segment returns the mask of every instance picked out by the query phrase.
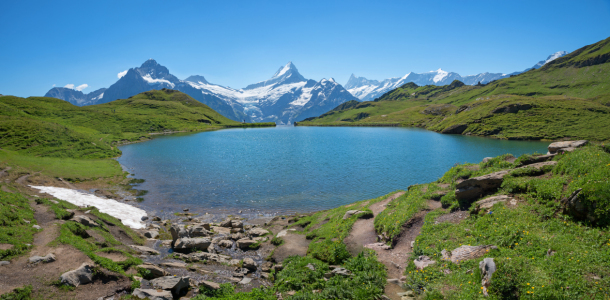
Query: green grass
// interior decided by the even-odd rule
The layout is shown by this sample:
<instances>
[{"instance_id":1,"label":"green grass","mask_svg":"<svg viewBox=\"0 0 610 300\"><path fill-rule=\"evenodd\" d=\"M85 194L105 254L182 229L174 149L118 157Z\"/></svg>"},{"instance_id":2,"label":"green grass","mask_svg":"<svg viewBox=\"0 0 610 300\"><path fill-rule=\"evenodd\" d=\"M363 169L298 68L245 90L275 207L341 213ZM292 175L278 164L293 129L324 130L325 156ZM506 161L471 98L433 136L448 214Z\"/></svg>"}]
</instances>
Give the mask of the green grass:
<instances>
[{"instance_id":1,"label":"green grass","mask_svg":"<svg viewBox=\"0 0 610 300\"><path fill-rule=\"evenodd\" d=\"M414 256L427 255L438 262L419 272L414 265L410 261L405 273L407 277L406 287L422 295L424 299L607 299L610 291L610 234L608 230L608 194L606 189L610 164L610 154L605 150L605 146L593 145L554 158L559 162L555 168L545 170L547 174L532 176L526 171L510 172L497 194L510 194L521 201L517 206L510 206L500 203L489 209L491 213L481 211L458 223L444 222L436 224L434 220L451 210L436 210L426 215L424 225L414 244ZM441 250L453 250L463 245L490 245L496 245L499 249L488 252L484 257L493 257L498 269L493 275L488 298L482 295L480 273L477 265L483 258L468 260L455 264L441 259ZM580 219L563 210L561 200L578 187L588 191L580 195L588 207L593 207L597 222L586 219ZM438 182L448 183L459 178L469 177L502 167L514 168L516 164L505 163L503 156L484 164L479 164L480 170L473 171L471 166L456 166L446 173Z\"/></svg>"},{"instance_id":2,"label":"green grass","mask_svg":"<svg viewBox=\"0 0 610 300\"><path fill-rule=\"evenodd\" d=\"M26 287L14 289L12 292L1 295L0 296L0 300L27 300L31 299L32 287L31 285L24 286Z\"/></svg>"},{"instance_id":3,"label":"green grass","mask_svg":"<svg viewBox=\"0 0 610 300\"><path fill-rule=\"evenodd\" d=\"M394 192L387 195L373 199L360 201L347 205L325 211L318 212L310 216L305 216L291 226L301 226L305 227L303 233L307 235L307 239L313 239L309 246L308 254L317 259L333 264L340 264L346 259L351 257L343 241L348 236L352 226L359 218L371 216L369 206L377 202L381 201L397 192ZM349 218L343 221L343 217L348 210L355 210L368 211L368 213L364 213L353 215Z\"/></svg>"},{"instance_id":4,"label":"green grass","mask_svg":"<svg viewBox=\"0 0 610 300\"><path fill-rule=\"evenodd\" d=\"M426 199L422 190L423 186L412 186L406 193L388 204L385 209L375 217L374 223L376 232L383 236L390 242L397 236L400 234L403 225L408 221L418 212L427 206Z\"/></svg>"},{"instance_id":5,"label":"green grass","mask_svg":"<svg viewBox=\"0 0 610 300\"><path fill-rule=\"evenodd\" d=\"M364 126L371 125L414 126L441 132L445 129L455 125L466 125L465 134L487 136L503 139L540 139L553 140L565 138L579 138L600 141L610 140L610 94L608 90L610 86L610 60L589 66L585 63L595 57L600 58L608 56L609 38L593 45L584 47L537 70L532 70L516 76L495 81L483 86L465 86L457 82L444 86L419 86L409 83L387 93L374 101L346 104L316 118L311 118L299 123L300 126ZM515 104L532 105L532 109L522 110L515 113L494 112L494 110Z\"/></svg>"},{"instance_id":6,"label":"green grass","mask_svg":"<svg viewBox=\"0 0 610 300\"><path fill-rule=\"evenodd\" d=\"M158 133L185 132L195 132L240 127L255 127L274 126L274 123L243 124L226 118L200 102L181 92L163 89L145 92L129 98L98 105L78 107L60 99L41 97L22 98L11 96L0 96L0 161L5 162L12 166L21 166L35 172L40 171L50 176L83 179L93 179L120 175L122 171L118 163L108 159L121 155L117 145L151 139Z\"/></svg>"},{"instance_id":7,"label":"green grass","mask_svg":"<svg viewBox=\"0 0 610 300\"><path fill-rule=\"evenodd\" d=\"M69 158L41 157L25 155L18 152L0 149L0 162L7 165L22 167L33 172L39 172L50 177L60 177L69 180L80 180L102 178L120 176L123 172L118 161L111 159L79 159Z\"/></svg>"},{"instance_id":8,"label":"green grass","mask_svg":"<svg viewBox=\"0 0 610 300\"><path fill-rule=\"evenodd\" d=\"M7 260L27 252L30 248L25 245L33 243L33 236L38 230L34 229L32 226L37 224L33 211L29 204L29 200L22 195L17 193L8 193L0 190L0 244L9 244L13 245L13 249L4 250L0 250L0 260ZM30 222L29 224L25 222L26 220Z\"/></svg>"}]
</instances>

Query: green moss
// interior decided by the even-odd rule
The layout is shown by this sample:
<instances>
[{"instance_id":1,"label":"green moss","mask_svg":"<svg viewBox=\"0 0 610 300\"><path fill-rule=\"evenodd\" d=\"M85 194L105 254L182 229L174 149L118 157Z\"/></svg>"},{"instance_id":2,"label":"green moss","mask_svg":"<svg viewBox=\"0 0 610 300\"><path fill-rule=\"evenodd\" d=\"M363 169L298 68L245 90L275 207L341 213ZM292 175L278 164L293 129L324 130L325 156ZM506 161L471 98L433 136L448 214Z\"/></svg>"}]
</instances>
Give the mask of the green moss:
<instances>
[{"instance_id":1,"label":"green moss","mask_svg":"<svg viewBox=\"0 0 610 300\"><path fill-rule=\"evenodd\" d=\"M31 299L32 287L31 285L24 286L26 287L14 289L12 292L1 295L0 296L0 300L27 300Z\"/></svg>"}]
</instances>

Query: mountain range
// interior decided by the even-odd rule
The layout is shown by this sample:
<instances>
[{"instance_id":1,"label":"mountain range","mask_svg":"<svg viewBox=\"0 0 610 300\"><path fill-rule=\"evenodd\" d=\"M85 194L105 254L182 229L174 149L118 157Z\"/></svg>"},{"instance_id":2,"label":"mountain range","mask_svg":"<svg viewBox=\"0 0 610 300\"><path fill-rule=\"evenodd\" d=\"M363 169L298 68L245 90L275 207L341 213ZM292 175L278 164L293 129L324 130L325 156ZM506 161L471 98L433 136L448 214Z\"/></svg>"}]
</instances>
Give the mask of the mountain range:
<instances>
[{"instance_id":1,"label":"mountain range","mask_svg":"<svg viewBox=\"0 0 610 300\"><path fill-rule=\"evenodd\" d=\"M119 80L107 89L100 89L89 94L67 88L56 87L51 89L45 96L58 98L79 106L106 103L114 100L128 98L139 93L154 89L158 90L164 88L177 90L185 93L208 106L232 120L252 122L275 122L279 124L286 124L322 114L342 103L355 98L332 78L318 81L304 78L298 71L295 65L291 61L281 68L268 80L249 85L242 89L235 89L208 82L202 75L194 75L182 80L171 74L167 68L159 64L154 59L149 59L139 67L130 69L118 74Z\"/></svg>"},{"instance_id":2,"label":"mountain range","mask_svg":"<svg viewBox=\"0 0 610 300\"><path fill-rule=\"evenodd\" d=\"M492 81L523 73L530 70L539 68L551 61L560 57L564 56L569 53L565 51L561 51L550 55L547 59L539 62L530 68L508 74L500 73L489 73L487 72L474 75L462 76L457 73L445 71L441 69L424 73L415 73L411 72L401 77L390 78L382 81L370 80L363 77L356 77L353 73L350 77L345 87L350 93L362 101L368 101L376 99L387 92L395 89L407 83L412 82L419 86L432 85L448 85L457 79L467 85L485 84Z\"/></svg>"},{"instance_id":3,"label":"mountain range","mask_svg":"<svg viewBox=\"0 0 610 300\"><path fill-rule=\"evenodd\" d=\"M568 53L563 51L551 55L546 59L523 71L509 74L495 73L484 73L462 77L457 73L438 70L420 74L411 72L400 78L390 78L382 81L372 80L352 75L344 87L331 78L318 81L307 79L300 74L294 64L290 62L280 68L270 79L249 85L241 89L235 89L208 82L203 75L194 75L182 80L171 74L168 69L152 59L147 60L139 67L128 69L118 74L119 80L107 88L102 88L87 94L77 90L65 87L54 87L46 93L44 97L52 97L64 100L78 106L99 104L130 97L149 90L174 89L185 93L232 120L251 122L275 122L279 124L288 124L308 118L318 116L349 100L370 101L409 82L413 82L420 86L429 85L446 85L458 79L468 85L482 84L537 68Z\"/></svg>"}]
</instances>

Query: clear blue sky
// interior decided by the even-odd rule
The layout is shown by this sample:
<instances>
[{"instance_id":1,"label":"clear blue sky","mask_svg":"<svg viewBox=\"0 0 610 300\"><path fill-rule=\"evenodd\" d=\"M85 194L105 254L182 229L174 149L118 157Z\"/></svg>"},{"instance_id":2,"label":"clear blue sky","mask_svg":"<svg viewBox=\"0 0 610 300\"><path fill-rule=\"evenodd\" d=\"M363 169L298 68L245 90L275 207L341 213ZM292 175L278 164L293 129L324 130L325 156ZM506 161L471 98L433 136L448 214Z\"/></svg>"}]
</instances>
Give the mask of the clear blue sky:
<instances>
[{"instance_id":1,"label":"clear blue sky","mask_svg":"<svg viewBox=\"0 0 610 300\"><path fill-rule=\"evenodd\" d=\"M411 71L424 72L440 68L466 75L484 72L511 72L524 69L560 50L572 51L610 36L610 0L555 1L274 1L0 1L0 93L21 96L44 95L54 84L58 86L87 84L86 92L109 86L117 80L117 73L139 65L149 58L154 58L181 79L194 74L203 75L211 82L236 88L267 79L281 66L291 60L304 77L317 80L332 77L344 85L351 73L373 79L380 79L401 76Z\"/></svg>"}]
</instances>

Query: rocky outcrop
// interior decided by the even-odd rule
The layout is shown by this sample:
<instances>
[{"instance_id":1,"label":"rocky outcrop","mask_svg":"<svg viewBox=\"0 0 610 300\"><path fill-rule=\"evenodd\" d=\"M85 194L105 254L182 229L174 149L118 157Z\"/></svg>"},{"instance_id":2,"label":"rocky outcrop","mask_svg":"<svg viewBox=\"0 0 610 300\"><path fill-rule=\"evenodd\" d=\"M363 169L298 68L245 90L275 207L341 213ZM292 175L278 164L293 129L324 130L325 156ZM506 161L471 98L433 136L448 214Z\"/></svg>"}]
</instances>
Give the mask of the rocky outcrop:
<instances>
[{"instance_id":1,"label":"rocky outcrop","mask_svg":"<svg viewBox=\"0 0 610 300\"><path fill-rule=\"evenodd\" d=\"M503 177L510 171L501 171L493 173L468 179L461 182L457 184L455 193L458 200L472 200L477 199L484 195L494 192L500 187L503 181Z\"/></svg>"},{"instance_id":2,"label":"rocky outcrop","mask_svg":"<svg viewBox=\"0 0 610 300\"><path fill-rule=\"evenodd\" d=\"M70 286L77 287L82 284L86 284L92 281L93 277L93 268L94 266L88 263L83 263L79 268L65 273L60 276L60 280L62 284L68 285Z\"/></svg>"},{"instance_id":3,"label":"rocky outcrop","mask_svg":"<svg viewBox=\"0 0 610 300\"><path fill-rule=\"evenodd\" d=\"M466 124L456 124L458 125L453 125L448 127L441 131L441 133L446 134L461 134L467 129L468 125Z\"/></svg>"},{"instance_id":4,"label":"rocky outcrop","mask_svg":"<svg viewBox=\"0 0 610 300\"><path fill-rule=\"evenodd\" d=\"M267 230L260 228L257 227L250 229L248 232L249 235L253 237L260 237L265 235L269 233Z\"/></svg>"},{"instance_id":5,"label":"rocky outcrop","mask_svg":"<svg viewBox=\"0 0 610 300\"><path fill-rule=\"evenodd\" d=\"M513 198L506 195L497 195L499 196L494 196L483 199L476 202L475 203L475 211L478 211L482 209L487 209L493 207L495 204L503 202L508 202L512 205L516 205L516 200Z\"/></svg>"},{"instance_id":6,"label":"rocky outcrop","mask_svg":"<svg viewBox=\"0 0 610 300\"><path fill-rule=\"evenodd\" d=\"M199 250L207 250L208 248L211 244L211 240L208 238L180 238L174 242L174 248L176 251Z\"/></svg>"},{"instance_id":7,"label":"rocky outcrop","mask_svg":"<svg viewBox=\"0 0 610 300\"><path fill-rule=\"evenodd\" d=\"M255 261L251 258L245 258L243 261L243 267L249 270L250 271L256 271L256 270L258 266Z\"/></svg>"},{"instance_id":8,"label":"rocky outcrop","mask_svg":"<svg viewBox=\"0 0 610 300\"><path fill-rule=\"evenodd\" d=\"M565 152L569 152L573 151L577 148L581 147L589 143L588 142L587 140L579 140L577 141L567 141L551 143L548 147L548 154L556 154Z\"/></svg>"},{"instance_id":9,"label":"rocky outcrop","mask_svg":"<svg viewBox=\"0 0 610 300\"><path fill-rule=\"evenodd\" d=\"M152 239L156 239L159 235L159 231L157 230L149 230L144 233L145 238L146 237Z\"/></svg>"},{"instance_id":10,"label":"rocky outcrop","mask_svg":"<svg viewBox=\"0 0 610 300\"><path fill-rule=\"evenodd\" d=\"M519 164L520 168L522 166L526 166L532 164L541 162L545 162L551 160L557 154L549 154L545 155L533 156L526 159L521 160Z\"/></svg>"},{"instance_id":11,"label":"rocky outcrop","mask_svg":"<svg viewBox=\"0 0 610 300\"><path fill-rule=\"evenodd\" d=\"M172 300L174 299L170 291L159 290L153 289L143 289L137 288L133 291L132 295L138 299L160 300Z\"/></svg>"},{"instance_id":12,"label":"rocky outcrop","mask_svg":"<svg viewBox=\"0 0 610 300\"><path fill-rule=\"evenodd\" d=\"M255 240L249 239L239 239L241 240L237 240L237 247L243 250L249 250L251 246L257 243Z\"/></svg>"},{"instance_id":13,"label":"rocky outcrop","mask_svg":"<svg viewBox=\"0 0 610 300\"><path fill-rule=\"evenodd\" d=\"M190 278L188 277L165 276L163 277L157 278L150 281L150 283L154 288L163 290L170 291L175 298L179 297L184 289L188 289L189 285Z\"/></svg>"},{"instance_id":14,"label":"rocky outcrop","mask_svg":"<svg viewBox=\"0 0 610 300\"><path fill-rule=\"evenodd\" d=\"M584 203L580 195L582 191L582 188L575 191L568 197L561 200L564 207L564 213L572 216L580 220L586 220L594 223L598 221L598 219L594 212L597 207L596 202L588 203Z\"/></svg>"},{"instance_id":15,"label":"rocky outcrop","mask_svg":"<svg viewBox=\"0 0 610 300\"><path fill-rule=\"evenodd\" d=\"M472 246L464 245L452 251L448 251L444 249L441 253L444 260L449 260L454 263L458 263L465 260L475 259L483 256L491 250L499 249L496 246L490 245Z\"/></svg>"}]
</instances>

